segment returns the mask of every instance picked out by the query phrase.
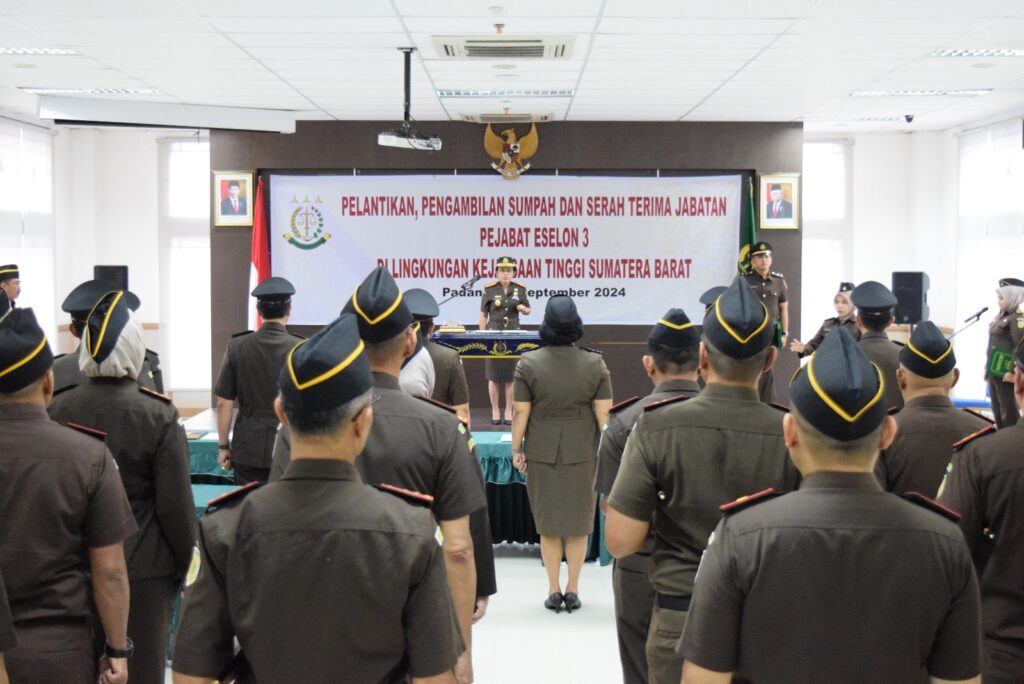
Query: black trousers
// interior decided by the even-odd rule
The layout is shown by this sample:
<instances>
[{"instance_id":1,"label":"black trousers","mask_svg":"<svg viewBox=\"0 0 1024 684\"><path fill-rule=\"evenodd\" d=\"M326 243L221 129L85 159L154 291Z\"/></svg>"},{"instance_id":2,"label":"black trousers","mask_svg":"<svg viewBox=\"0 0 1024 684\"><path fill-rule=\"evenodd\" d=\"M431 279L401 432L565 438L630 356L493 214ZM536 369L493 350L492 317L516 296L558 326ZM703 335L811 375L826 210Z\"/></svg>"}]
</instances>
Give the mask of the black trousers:
<instances>
[{"instance_id":1,"label":"black trousers","mask_svg":"<svg viewBox=\"0 0 1024 684\"><path fill-rule=\"evenodd\" d=\"M128 634L133 640L135 651L129 662L130 681L134 684L164 684L168 635L174 600L177 592L178 582L173 576L130 581L131 596L128 626Z\"/></svg>"},{"instance_id":2,"label":"black trousers","mask_svg":"<svg viewBox=\"0 0 1024 684\"><path fill-rule=\"evenodd\" d=\"M18 646L3 654L9 678L12 684L96 684L98 656L95 650L92 629L83 618L81 624L56 624L16 625Z\"/></svg>"},{"instance_id":3,"label":"black trousers","mask_svg":"<svg viewBox=\"0 0 1024 684\"><path fill-rule=\"evenodd\" d=\"M246 465L233 463L232 466L234 474L234 483L237 485L244 485L256 481L266 484L269 478L270 468L259 468Z\"/></svg>"}]
</instances>

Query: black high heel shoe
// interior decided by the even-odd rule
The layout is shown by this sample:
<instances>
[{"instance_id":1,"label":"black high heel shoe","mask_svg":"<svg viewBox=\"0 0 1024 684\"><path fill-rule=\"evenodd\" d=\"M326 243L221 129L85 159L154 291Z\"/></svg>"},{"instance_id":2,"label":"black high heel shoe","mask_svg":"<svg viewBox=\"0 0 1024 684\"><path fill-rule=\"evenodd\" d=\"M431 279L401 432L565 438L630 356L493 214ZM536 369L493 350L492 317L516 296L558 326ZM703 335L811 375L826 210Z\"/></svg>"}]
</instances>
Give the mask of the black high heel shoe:
<instances>
[{"instance_id":1,"label":"black high heel shoe","mask_svg":"<svg viewBox=\"0 0 1024 684\"><path fill-rule=\"evenodd\" d=\"M491 424L495 426L501 425L502 423L501 419L491 419Z\"/></svg>"},{"instance_id":2,"label":"black high heel shoe","mask_svg":"<svg viewBox=\"0 0 1024 684\"><path fill-rule=\"evenodd\" d=\"M563 599L567 612L571 614L573 610L577 610L581 608L582 604L577 594L572 592L564 594Z\"/></svg>"},{"instance_id":3,"label":"black high heel shoe","mask_svg":"<svg viewBox=\"0 0 1024 684\"><path fill-rule=\"evenodd\" d=\"M556 614L561 612L561 609L564 598L562 593L558 592L553 592L544 602L544 607L550 610L554 610Z\"/></svg>"}]
</instances>

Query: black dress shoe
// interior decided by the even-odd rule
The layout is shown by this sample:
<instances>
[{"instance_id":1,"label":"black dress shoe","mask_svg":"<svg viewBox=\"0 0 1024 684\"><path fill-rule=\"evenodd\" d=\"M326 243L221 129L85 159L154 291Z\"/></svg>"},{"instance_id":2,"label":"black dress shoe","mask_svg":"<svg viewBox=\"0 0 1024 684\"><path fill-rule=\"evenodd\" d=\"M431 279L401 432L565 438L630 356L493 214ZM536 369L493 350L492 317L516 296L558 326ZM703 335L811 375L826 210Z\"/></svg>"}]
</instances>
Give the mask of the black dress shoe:
<instances>
[{"instance_id":1,"label":"black dress shoe","mask_svg":"<svg viewBox=\"0 0 1024 684\"><path fill-rule=\"evenodd\" d=\"M505 425L510 425L512 424L512 420L508 419L506 419L503 421Z\"/></svg>"},{"instance_id":2,"label":"black dress shoe","mask_svg":"<svg viewBox=\"0 0 1024 684\"><path fill-rule=\"evenodd\" d=\"M570 592L564 595L563 600L568 613L572 613L573 610L577 610L581 608L582 604L577 594Z\"/></svg>"},{"instance_id":3,"label":"black dress shoe","mask_svg":"<svg viewBox=\"0 0 1024 684\"><path fill-rule=\"evenodd\" d=\"M554 592L543 602L546 609L553 610L557 613L560 613L563 601L563 595L559 592Z\"/></svg>"},{"instance_id":4,"label":"black dress shoe","mask_svg":"<svg viewBox=\"0 0 1024 684\"><path fill-rule=\"evenodd\" d=\"M497 426L502 424L502 423L501 419L491 419L491 424Z\"/></svg>"}]
</instances>

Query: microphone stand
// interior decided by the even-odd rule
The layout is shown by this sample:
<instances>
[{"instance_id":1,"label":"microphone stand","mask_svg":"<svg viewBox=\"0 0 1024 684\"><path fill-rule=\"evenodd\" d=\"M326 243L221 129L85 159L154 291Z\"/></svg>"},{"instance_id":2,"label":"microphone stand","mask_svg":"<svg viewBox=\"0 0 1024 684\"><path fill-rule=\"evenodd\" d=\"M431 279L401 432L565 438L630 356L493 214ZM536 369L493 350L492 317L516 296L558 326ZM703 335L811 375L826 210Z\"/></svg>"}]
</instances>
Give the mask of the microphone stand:
<instances>
[{"instance_id":1,"label":"microphone stand","mask_svg":"<svg viewBox=\"0 0 1024 684\"><path fill-rule=\"evenodd\" d=\"M460 286L460 291L468 289L481 279L484 276L476 276L467 281ZM454 294L438 303L438 307L442 306L456 297L458 295Z\"/></svg>"},{"instance_id":2,"label":"microphone stand","mask_svg":"<svg viewBox=\"0 0 1024 684\"><path fill-rule=\"evenodd\" d=\"M973 320L972 320L961 328L953 333L949 336L948 340L952 340L955 336L977 323L980 319L981 313L976 316L972 316Z\"/></svg>"}]
</instances>

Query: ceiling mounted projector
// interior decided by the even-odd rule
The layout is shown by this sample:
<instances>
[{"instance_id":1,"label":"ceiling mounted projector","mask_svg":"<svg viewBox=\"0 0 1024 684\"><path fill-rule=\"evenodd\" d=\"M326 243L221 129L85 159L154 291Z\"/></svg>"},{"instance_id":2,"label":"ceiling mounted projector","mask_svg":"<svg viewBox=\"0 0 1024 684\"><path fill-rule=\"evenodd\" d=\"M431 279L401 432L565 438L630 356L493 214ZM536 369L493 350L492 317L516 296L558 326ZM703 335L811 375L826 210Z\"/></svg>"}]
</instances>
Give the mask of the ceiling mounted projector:
<instances>
[{"instance_id":1,"label":"ceiling mounted projector","mask_svg":"<svg viewBox=\"0 0 1024 684\"><path fill-rule=\"evenodd\" d=\"M385 131L378 134L378 144L382 146L428 151L438 151L442 149L442 141L438 136L424 133L420 133L413 129L410 111L411 89L411 55L415 48L398 48L404 55L404 115L401 129L390 131Z\"/></svg>"}]
</instances>

